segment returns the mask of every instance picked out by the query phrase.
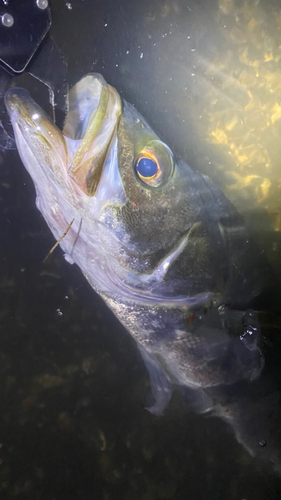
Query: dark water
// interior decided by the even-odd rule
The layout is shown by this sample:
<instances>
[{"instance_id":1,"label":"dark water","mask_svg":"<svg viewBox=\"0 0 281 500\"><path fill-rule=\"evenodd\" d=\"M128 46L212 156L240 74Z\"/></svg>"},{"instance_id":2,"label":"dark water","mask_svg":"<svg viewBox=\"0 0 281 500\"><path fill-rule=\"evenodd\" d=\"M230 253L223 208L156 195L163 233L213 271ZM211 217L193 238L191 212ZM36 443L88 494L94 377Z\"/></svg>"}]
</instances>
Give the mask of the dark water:
<instances>
[{"instance_id":1,"label":"dark water","mask_svg":"<svg viewBox=\"0 0 281 500\"><path fill-rule=\"evenodd\" d=\"M0 312L0 500L14 498L52 500L100 499L149 500L217 499L250 500L276 499L281 497L281 482L262 458L252 458L236 440L229 426L218 418L191 413L187 401L176 393L163 417L156 417L145 410L149 400L149 381L145 368L132 340L87 283L78 269L67 264L58 249L50 263L42 264L54 240L34 204L34 188L16 152L1 152L0 226L1 305ZM193 77L196 51L211 59L219 53L221 37L217 27L219 8L217 2L155 2L74 0L69 10L64 0L51 2L53 17L52 35L68 61L70 85L89 71L101 72L109 83L115 85L124 97L135 105L167 143L195 167L203 169L220 156L220 151L210 149L196 122L195 110L208 104L207 94ZM267 374L276 388L280 383L279 362L281 351L278 325L270 318L263 331ZM253 196L244 204L255 212L262 205L270 239L279 246L280 233L277 225L271 227L265 204L259 204L259 199ZM268 1L268 6L275 13L278 5ZM220 8L225 11L235 3L227 2ZM276 194L276 212L278 216L280 200ZM214 167L210 175L220 177ZM244 2L236 2L237 10ZM273 262L278 267L278 257Z\"/></svg>"}]
</instances>

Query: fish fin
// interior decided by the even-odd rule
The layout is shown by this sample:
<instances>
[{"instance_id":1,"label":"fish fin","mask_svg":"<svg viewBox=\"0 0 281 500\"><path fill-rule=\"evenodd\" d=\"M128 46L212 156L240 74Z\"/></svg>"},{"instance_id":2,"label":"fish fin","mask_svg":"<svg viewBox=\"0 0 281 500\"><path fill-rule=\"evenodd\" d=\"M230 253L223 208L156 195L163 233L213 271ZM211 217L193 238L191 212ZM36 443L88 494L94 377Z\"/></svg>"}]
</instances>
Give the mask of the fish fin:
<instances>
[{"instance_id":1,"label":"fish fin","mask_svg":"<svg viewBox=\"0 0 281 500\"><path fill-rule=\"evenodd\" d=\"M66 253L64 253L64 258L69 264L73 265L75 262L71 256L72 255L70 255Z\"/></svg>"},{"instance_id":2,"label":"fish fin","mask_svg":"<svg viewBox=\"0 0 281 500\"><path fill-rule=\"evenodd\" d=\"M197 413L207 413L213 410L213 400L203 389L198 387L194 388L192 387L180 386L179 390L183 397L187 399L189 408L193 411Z\"/></svg>"},{"instance_id":3,"label":"fish fin","mask_svg":"<svg viewBox=\"0 0 281 500\"><path fill-rule=\"evenodd\" d=\"M213 402L212 398L208 396L204 390L198 387L189 387L181 385L182 384L173 383L168 375L159 362L157 358L150 354L139 344L138 348L150 377L151 389L151 393L150 398L153 400L152 405L146 408L150 413L160 416L168 405L172 396L174 390L176 387L179 391L188 402L190 409L198 413L206 413L212 410L213 406Z\"/></svg>"},{"instance_id":4,"label":"fish fin","mask_svg":"<svg viewBox=\"0 0 281 500\"><path fill-rule=\"evenodd\" d=\"M138 345L138 348L146 367L149 374L151 386L151 395L153 400L153 404L146 408L150 413L157 415L162 415L170 400L173 392L173 384L169 381L167 376L162 368L159 364L157 360L151 355L140 345Z\"/></svg>"},{"instance_id":5,"label":"fish fin","mask_svg":"<svg viewBox=\"0 0 281 500\"><path fill-rule=\"evenodd\" d=\"M245 381L241 381L231 386L225 386L215 387L208 389L208 393L214 399L214 407L213 416L219 417L227 423L232 431L237 442L242 445L251 456L263 461L261 462L263 469L266 463L281 477L281 431L280 427L281 415L281 398L279 384L272 376L273 374L269 367L267 374L263 374L260 378L250 383L245 383Z\"/></svg>"}]
</instances>

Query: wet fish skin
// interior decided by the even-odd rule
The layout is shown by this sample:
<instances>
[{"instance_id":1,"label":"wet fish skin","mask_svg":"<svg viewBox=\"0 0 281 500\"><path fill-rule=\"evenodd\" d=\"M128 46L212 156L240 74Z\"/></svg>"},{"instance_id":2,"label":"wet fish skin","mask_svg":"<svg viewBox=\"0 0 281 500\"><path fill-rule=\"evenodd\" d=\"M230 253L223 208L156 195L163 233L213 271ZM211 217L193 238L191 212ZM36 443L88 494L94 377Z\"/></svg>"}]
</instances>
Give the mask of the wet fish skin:
<instances>
[{"instance_id":1,"label":"wet fish skin","mask_svg":"<svg viewBox=\"0 0 281 500\"><path fill-rule=\"evenodd\" d=\"M174 386L185 387L196 410L207 411L214 406L212 388L230 386L241 381L247 384L259 377L264 363L259 347L260 331L256 315L246 309L255 307L264 290L272 290L274 281L271 272L259 249L249 236L243 220L223 194L208 178L193 170L182 159L175 159L169 148L163 143L133 106L121 101L115 89L107 85L100 75L88 75L73 88L70 95L70 110L63 135L23 89L10 89L5 98L22 161L32 177L36 188L36 203L57 240L74 217L74 222L61 244L67 259L79 266L92 286L105 300L136 341L150 375L155 402L150 411L161 413L169 401ZM155 148L162 166L164 182L159 186L149 186L138 178L135 167L137 157L149 146Z\"/></svg>"}]
</instances>

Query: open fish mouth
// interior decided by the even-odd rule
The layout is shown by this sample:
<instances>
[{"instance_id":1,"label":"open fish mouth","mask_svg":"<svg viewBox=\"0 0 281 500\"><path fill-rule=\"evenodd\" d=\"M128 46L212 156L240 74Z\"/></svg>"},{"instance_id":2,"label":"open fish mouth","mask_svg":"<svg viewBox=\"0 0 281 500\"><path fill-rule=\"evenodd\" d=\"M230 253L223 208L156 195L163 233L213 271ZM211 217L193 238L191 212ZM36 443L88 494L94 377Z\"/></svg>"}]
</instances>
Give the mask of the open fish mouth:
<instances>
[{"instance_id":1,"label":"open fish mouth","mask_svg":"<svg viewBox=\"0 0 281 500\"><path fill-rule=\"evenodd\" d=\"M32 178L36 189L36 204L57 240L61 237L72 220L74 220L66 236L61 243L66 259L71 263L78 262L84 273L92 284L96 283L96 288L103 288L109 292L113 289L109 255L111 247L116 248L117 257L119 247L114 234L98 221L104 208L112 203L124 203L125 197L118 169L117 150L117 129L122 110L121 100L117 91L105 82L102 76L97 74L90 74L77 83L69 92L69 111L63 131L59 130L49 117L34 101L26 90L21 88L12 88L5 94L5 102L13 127L18 150L22 161ZM104 240L107 245L107 252L104 251Z\"/></svg>"},{"instance_id":2,"label":"open fish mouth","mask_svg":"<svg viewBox=\"0 0 281 500\"><path fill-rule=\"evenodd\" d=\"M22 148L20 143L24 141L34 155L48 156L49 169L59 178L66 172L83 193L90 197L95 194L100 181L104 165L108 156L110 147L114 137L122 110L121 100L117 91L111 86L107 84L101 75L91 74L79 81L69 92L69 112L62 132L58 129L48 116L33 100L27 91L21 88L12 88L5 94L5 103L15 130L16 141L20 152Z\"/></svg>"}]
</instances>

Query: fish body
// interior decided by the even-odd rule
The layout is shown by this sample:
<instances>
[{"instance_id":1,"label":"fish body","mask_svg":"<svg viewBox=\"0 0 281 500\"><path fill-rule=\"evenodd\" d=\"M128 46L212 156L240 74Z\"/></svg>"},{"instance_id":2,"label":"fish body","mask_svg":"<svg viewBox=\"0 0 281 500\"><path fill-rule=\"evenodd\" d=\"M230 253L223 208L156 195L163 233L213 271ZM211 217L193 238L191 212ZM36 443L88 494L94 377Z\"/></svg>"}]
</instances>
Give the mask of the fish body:
<instances>
[{"instance_id":1,"label":"fish body","mask_svg":"<svg viewBox=\"0 0 281 500\"><path fill-rule=\"evenodd\" d=\"M258 247L249 236L244 221L219 189L205 176L195 171L184 161L175 157L134 107L121 99L117 91L95 73L85 77L71 89L69 113L62 133L23 89L13 88L4 96L14 131L19 154L35 185L37 206L55 237L59 239L73 218L73 223L60 244L67 260L78 265L91 285L103 298L136 341L150 375L154 402L150 409L157 414L162 413L170 398L174 386L185 388L196 410L205 411L215 406L211 395L213 388L233 386L238 383L248 384L258 378L265 363L259 347L260 329L255 309L264 294L274 290L274 280L269 267Z\"/></svg>"}]
</instances>

